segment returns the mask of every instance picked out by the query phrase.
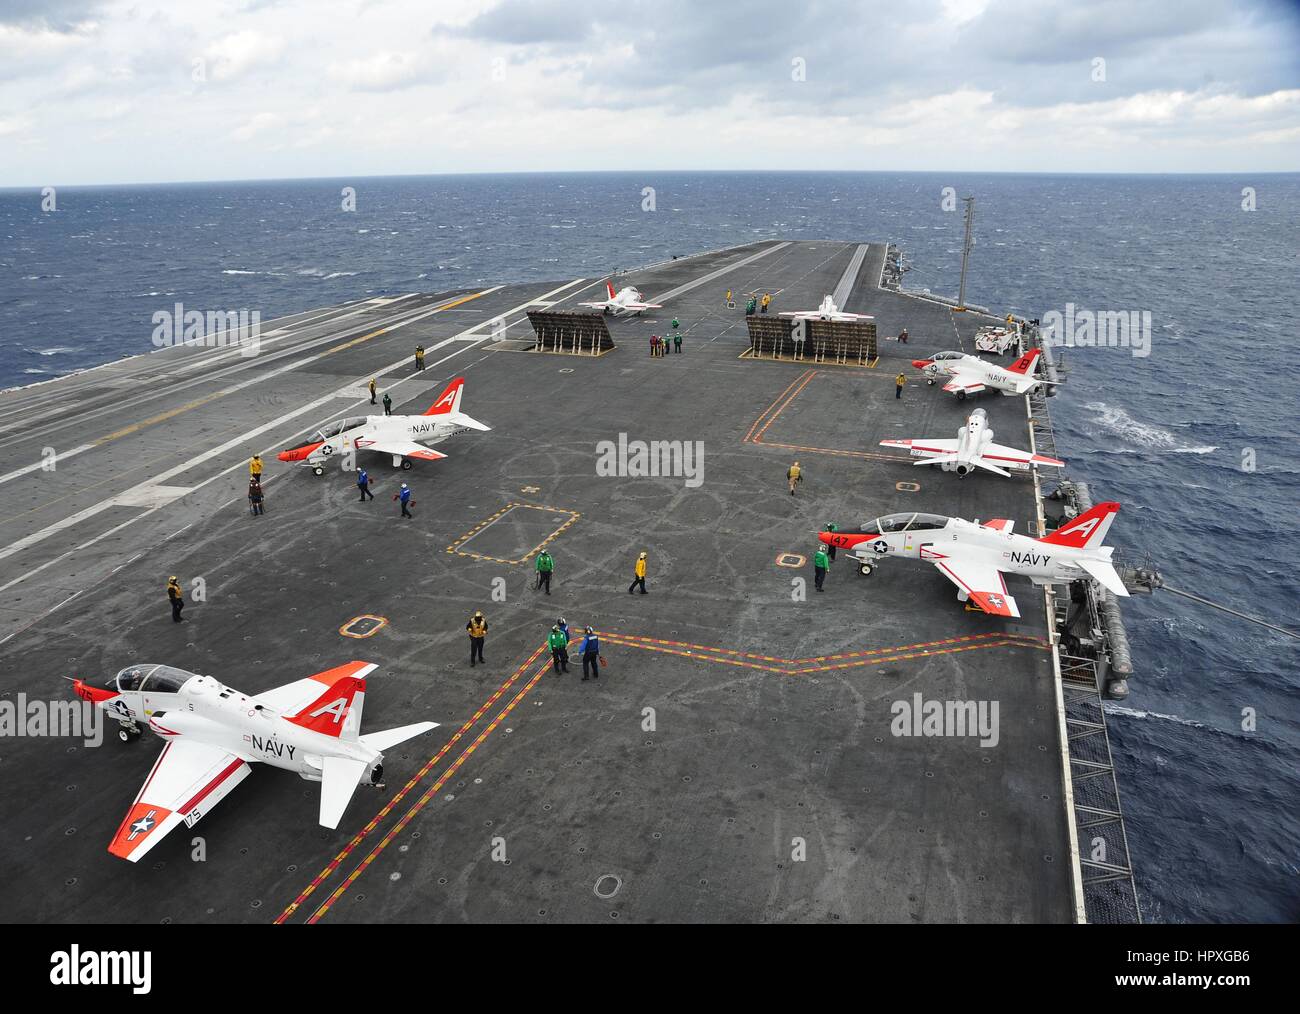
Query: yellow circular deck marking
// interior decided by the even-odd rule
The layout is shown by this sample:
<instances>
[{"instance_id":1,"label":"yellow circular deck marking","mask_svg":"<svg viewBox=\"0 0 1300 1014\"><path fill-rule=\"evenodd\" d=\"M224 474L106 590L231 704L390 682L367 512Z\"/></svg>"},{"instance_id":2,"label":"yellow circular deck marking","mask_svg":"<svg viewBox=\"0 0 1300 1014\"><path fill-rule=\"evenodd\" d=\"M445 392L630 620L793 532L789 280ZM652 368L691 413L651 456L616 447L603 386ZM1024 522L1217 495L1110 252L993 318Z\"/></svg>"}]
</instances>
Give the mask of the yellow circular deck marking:
<instances>
[{"instance_id":1,"label":"yellow circular deck marking","mask_svg":"<svg viewBox=\"0 0 1300 1014\"><path fill-rule=\"evenodd\" d=\"M918 492L920 489L920 485L912 482L896 482L896 490L903 492Z\"/></svg>"},{"instance_id":2,"label":"yellow circular deck marking","mask_svg":"<svg viewBox=\"0 0 1300 1014\"><path fill-rule=\"evenodd\" d=\"M806 565L806 559L803 555L783 552L776 557L776 564L781 567L800 568Z\"/></svg>"},{"instance_id":3,"label":"yellow circular deck marking","mask_svg":"<svg viewBox=\"0 0 1300 1014\"><path fill-rule=\"evenodd\" d=\"M385 617L368 614L363 614L348 621L339 628L339 633L343 636L356 639L364 639L372 636L389 623ZM359 624L363 624L360 632L353 629Z\"/></svg>"}]
</instances>

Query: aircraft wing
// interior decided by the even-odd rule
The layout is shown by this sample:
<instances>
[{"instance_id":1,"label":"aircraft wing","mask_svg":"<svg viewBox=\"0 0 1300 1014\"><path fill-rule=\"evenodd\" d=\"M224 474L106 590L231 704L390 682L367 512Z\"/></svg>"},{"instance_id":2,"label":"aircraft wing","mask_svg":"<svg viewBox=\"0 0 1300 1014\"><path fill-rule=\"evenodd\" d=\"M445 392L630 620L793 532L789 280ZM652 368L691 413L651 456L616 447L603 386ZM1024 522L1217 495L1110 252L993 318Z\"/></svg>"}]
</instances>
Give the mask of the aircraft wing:
<instances>
[{"instance_id":1,"label":"aircraft wing","mask_svg":"<svg viewBox=\"0 0 1300 1014\"><path fill-rule=\"evenodd\" d=\"M219 748L194 741L177 739L168 741L108 848L109 853L135 863L181 822L191 827L249 774L250 766L242 758Z\"/></svg>"},{"instance_id":2,"label":"aircraft wing","mask_svg":"<svg viewBox=\"0 0 1300 1014\"><path fill-rule=\"evenodd\" d=\"M982 451L982 457L998 464L1005 465L1017 465L1026 467L1032 464L1059 467L1063 467L1065 463L1057 459L989 442Z\"/></svg>"},{"instance_id":3,"label":"aircraft wing","mask_svg":"<svg viewBox=\"0 0 1300 1014\"><path fill-rule=\"evenodd\" d=\"M606 301L579 302L578 305L588 307L603 309L613 305L611 301L605 300Z\"/></svg>"},{"instance_id":4,"label":"aircraft wing","mask_svg":"<svg viewBox=\"0 0 1300 1014\"><path fill-rule=\"evenodd\" d=\"M880 441L880 446L909 450L914 455L952 455L957 451L958 443L957 439L936 439L932 440L886 440ZM917 462L922 465L927 462Z\"/></svg>"},{"instance_id":5,"label":"aircraft wing","mask_svg":"<svg viewBox=\"0 0 1300 1014\"><path fill-rule=\"evenodd\" d=\"M970 599L985 612L995 616L1019 617L1020 613L1014 598L1007 593L1002 573L990 563L948 556L940 559L933 559L935 566L960 588L968 593Z\"/></svg>"},{"instance_id":6,"label":"aircraft wing","mask_svg":"<svg viewBox=\"0 0 1300 1014\"><path fill-rule=\"evenodd\" d=\"M366 441L363 445L359 440L357 444L359 448L424 460L434 461L446 458L446 455L426 447L414 441L384 438L372 441Z\"/></svg>"},{"instance_id":7,"label":"aircraft wing","mask_svg":"<svg viewBox=\"0 0 1300 1014\"><path fill-rule=\"evenodd\" d=\"M662 304L656 304L640 302L628 302L620 305L625 309L634 309L639 310L651 308L662 308Z\"/></svg>"},{"instance_id":8,"label":"aircraft wing","mask_svg":"<svg viewBox=\"0 0 1300 1014\"><path fill-rule=\"evenodd\" d=\"M942 389L946 392L954 393L961 390L968 394L979 393L986 389L985 384L976 376L970 373L959 370L954 370Z\"/></svg>"}]
</instances>

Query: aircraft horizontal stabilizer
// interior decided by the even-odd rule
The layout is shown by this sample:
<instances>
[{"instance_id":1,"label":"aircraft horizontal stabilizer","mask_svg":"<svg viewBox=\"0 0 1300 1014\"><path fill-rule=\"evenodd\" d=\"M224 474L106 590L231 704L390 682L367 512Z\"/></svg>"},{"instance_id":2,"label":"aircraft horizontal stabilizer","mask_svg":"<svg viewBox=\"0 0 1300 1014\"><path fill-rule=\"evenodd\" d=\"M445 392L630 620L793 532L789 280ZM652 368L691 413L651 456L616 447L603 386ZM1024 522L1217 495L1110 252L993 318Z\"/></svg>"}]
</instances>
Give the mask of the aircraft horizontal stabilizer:
<instances>
[{"instance_id":1,"label":"aircraft horizontal stabilizer","mask_svg":"<svg viewBox=\"0 0 1300 1014\"><path fill-rule=\"evenodd\" d=\"M931 465L955 462L962 460L958 454L953 453L933 456L924 458L913 463L915 465Z\"/></svg>"},{"instance_id":2,"label":"aircraft horizontal stabilizer","mask_svg":"<svg viewBox=\"0 0 1300 1014\"><path fill-rule=\"evenodd\" d=\"M983 468L1004 477L1010 477L1010 472L992 464L981 458L975 458L972 463L979 467Z\"/></svg>"},{"instance_id":3,"label":"aircraft horizontal stabilizer","mask_svg":"<svg viewBox=\"0 0 1300 1014\"><path fill-rule=\"evenodd\" d=\"M323 759L319 821L322 826L333 829L337 827L355 789L365 774L368 767L367 761L326 755Z\"/></svg>"},{"instance_id":4,"label":"aircraft horizontal stabilizer","mask_svg":"<svg viewBox=\"0 0 1300 1014\"><path fill-rule=\"evenodd\" d=\"M372 749L382 752L413 737L437 727L438 723L427 721L390 729L364 735L360 737L359 742Z\"/></svg>"},{"instance_id":5,"label":"aircraft horizontal stabilizer","mask_svg":"<svg viewBox=\"0 0 1300 1014\"><path fill-rule=\"evenodd\" d=\"M1097 560L1079 559L1077 563L1105 588L1118 596L1128 597L1129 593L1111 562Z\"/></svg>"}]
</instances>

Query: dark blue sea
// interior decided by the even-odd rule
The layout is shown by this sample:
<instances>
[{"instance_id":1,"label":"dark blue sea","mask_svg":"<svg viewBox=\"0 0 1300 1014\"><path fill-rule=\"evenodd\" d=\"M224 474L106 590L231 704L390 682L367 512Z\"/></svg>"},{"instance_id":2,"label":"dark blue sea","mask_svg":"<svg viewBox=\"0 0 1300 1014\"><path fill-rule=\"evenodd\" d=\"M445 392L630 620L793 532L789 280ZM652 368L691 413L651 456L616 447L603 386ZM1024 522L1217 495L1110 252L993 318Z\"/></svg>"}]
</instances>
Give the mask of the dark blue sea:
<instances>
[{"instance_id":1,"label":"dark blue sea","mask_svg":"<svg viewBox=\"0 0 1300 1014\"><path fill-rule=\"evenodd\" d=\"M1058 440L1075 476L1089 480L1095 496L1125 505L1109 540L1133 554L1151 553L1168 583L1295 628L1300 592L1300 463L1296 347L1300 320L1300 175L1124 177L968 174L634 173L395 178L59 189L55 213L43 213L38 190L0 190L0 387L26 384L150 349L151 315L179 301L192 308L261 309L263 319L368 295L584 276L769 237L894 241L913 263L904 285L955 295L962 234L961 213L940 210L943 186L979 199L967 300L1035 317L1063 307L1151 311L1152 354L1140 359L1121 347L1069 351L1070 381L1052 405ZM1125 605L1138 671L1129 701L1111 707L1110 727L1144 915L1149 921L1300 920L1300 676L1296 641L1171 595L1160 594ZM356 212L339 210L343 186L356 188ZM643 187L655 187L656 211L642 212ZM1255 188L1255 211L1242 209L1244 187Z\"/></svg>"}]
</instances>

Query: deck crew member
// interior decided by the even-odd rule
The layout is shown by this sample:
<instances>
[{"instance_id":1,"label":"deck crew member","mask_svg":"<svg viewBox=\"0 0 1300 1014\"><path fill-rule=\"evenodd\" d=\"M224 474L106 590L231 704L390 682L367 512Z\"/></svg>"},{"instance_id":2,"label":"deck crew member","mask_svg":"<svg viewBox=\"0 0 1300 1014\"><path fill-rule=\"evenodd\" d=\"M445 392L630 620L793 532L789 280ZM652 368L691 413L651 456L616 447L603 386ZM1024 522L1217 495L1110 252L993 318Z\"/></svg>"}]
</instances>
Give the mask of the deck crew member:
<instances>
[{"instance_id":1,"label":"deck crew member","mask_svg":"<svg viewBox=\"0 0 1300 1014\"><path fill-rule=\"evenodd\" d=\"M801 469L799 464L796 460L790 467L787 472L787 477L790 493L793 497L795 493L796 485L802 482L802 478Z\"/></svg>"},{"instance_id":2,"label":"deck crew member","mask_svg":"<svg viewBox=\"0 0 1300 1014\"><path fill-rule=\"evenodd\" d=\"M568 656L567 649L568 639L564 632L557 625L553 626L547 642L551 650L553 659L553 668L556 673L568 673Z\"/></svg>"},{"instance_id":3,"label":"deck crew member","mask_svg":"<svg viewBox=\"0 0 1300 1014\"><path fill-rule=\"evenodd\" d=\"M376 405L376 398L377 386L375 378L372 377L368 383L368 387L370 398L370 405Z\"/></svg>"},{"instance_id":4,"label":"deck crew member","mask_svg":"<svg viewBox=\"0 0 1300 1014\"><path fill-rule=\"evenodd\" d=\"M400 489L399 493L394 496L393 500L400 500L401 508L401 516L407 518L413 518L407 506L415 502L411 500L411 491L406 483L402 483Z\"/></svg>"},{"instance_id":5,"label":"deck crew member","mask_svg":"<svg viewBox=\"0 0 1300 1014\"><path fill-rule=\"evenodd\" d=\"M392 416L392 401L389 394L385 392L382 401L385 416Z\"/></svg>"},{"instance_id":6,"label":"deck crew member","mask_svg":"<svg viewBox=\"0 0 1300 1014\"><path fill-rule=\"evenodd\" d=\"M726 292L725 304L729 305L732 303L733 295L732 290L729 288Z\"/></svg>"},{"instance_id":7,"label":"deck crew member","mask_svg":"<svg viewBox=\"0 0 1300 1014\"><path fill-rule=\"evenodd\" d=\"M771 301L771 297L770 293L765 292L762 298L760 313L766 314L768 310L768 307Z\"/></svg>"},{"instance_id":8,"label":"deck crew member","mask_svg":"<svg viewBox=\"0 0 1300 1014\"><path fill-rule=\"evenodd\" d=\"M899 343L904 344L908 343L909 337L907 329L904 327L899 334L897 339Z\"/></svg>"},{"instance_id":9,"label":"deck crew member","mask_svg":"<svg viewBox=\"0 0 1300 1014\"><path fill-rule=\"evenodd\" d=\"M680 332L676 332L673 337L675 349L674 348L675 353L680 354L682 349L682 336Z\"/></svg>"},{"instance_id":10,"label":"deck crew member","mask_svg":"<svg viewBox=\"0 0 1300 1014\"><path fill-rule=\"evenodd\" d=\"M359 501L364 502L368 499L373 500L374 496L369 487L370 480L366 469L359 469L357 477L357 483L360 493Z\"/></svg>"},{"instance_id":11,"label":"deck crew member","mask_svg":"<svg viewBox=\"0 0 1300 1014\"><path fill-rule=\"evenodd\" d=\"M558 617L555 624L565 635L567 640L571 640L571 636L567 622L567 620L563 617Z\"/></svg>"},{"instance_id":12,"label":"deck crew member","mask_svg":"<svg viewBox=\"0 0 1300 1014\"><path fill-rule=\"evenodd\" d=\"M483 652L483 648L487 627L487 623L481 610L475 612L466 625L469 636L471 653L470 660L472 666L476 665L476 661L485 663Z\"/></svg>"},{"instance_id":13,"label":"deck crew member","mask_svg":"<svg viewBox=\"0 0 1300 1014\"><path fill-rule=\"evenodd\" d=\"M553 557L544 549L536 559L535 568L537 576L536 588L544 588L547 595L550 595L550 586L554 565Z\"/></svg>"},{"instance_id":14,"label":"deck crew member","mask_svg":"<svg viewBox=\"0 0 1300 1014\"><path fill-rule=\"evenodd\" d=\"M579 647L579 653L582 657L583 671L582 681L588 681L588 669L589 665L591 672L590 678L599 678L599 640L592 627L586 626L584 635Z\"/></svg>"},{"instance_id":15,"label":"deck crew member","mask_svg":"<svg viewBox=\"0 0 1300 1014\"><path fill-rule=\"evenodd\" d=\"M680 326L679 321L675 316L671 322L671 326L674 331L678 330Z\"/></svg>"},{"instance_id":16,"label":"deck crew member","mask_svg":"<svg viewBox=\"0 0 1300 1014\"><path fill-rule=\"evenodd\" d=\"M836 546L833 544L829 544L827 548L829 559L834 562L836 556ZM828 523L825 527L825 531L828 533L833 533L837 531L837 527L835 523Z\"/></svg>"},{"instance_id":17,"label":"deck crew member","mask_svg":"<svg viewBox=\"0 0 1300 1014\"><path fill-rule=\"evenodd\" d=\"M251 459L249 466L250 474L250 478L260 481L263 470L263 463L260 455L254 454Z\"/></svg>"},{"instance_id":18,"label":"deck crew member","mask_svg":"<svg viewBox=\"0 0 1300 1014\"><path fill-rule=\"evenodd\" d=\"M423 345L417 345L415 352L415 368L418 372L424 370L425 366L424 362L425 352Z\"/></svg>"},{"instance_id":19,"label":"deck crew member","mask_svg":"<svg viewBox=\"0 0 1300 1014\"><path fill-rule=\"evenodd\" d=\"M829 567L829 559L824 545L819 544L814 556L815 588L817 592L823 591L823 585L827 571Z\"/></svg>"},{"instance_id":20,"label":"deck crew member","mask_svg":"<svg viewBox=\"0 0 1300 1014\"><path fill-rule=\"evenodd\" d=\"M659 339L657 335L652 334L650 337L650 353L652 357L657 355Z\"/></svg>"},{"instance_id":21,"label":"deck crew member","mask_svg":"<svg viewBox=\"0 0 1300 1014\"><path fill-rule=\"evenodd\" d=\"M248 499L250 503L250 514L254 516L259 516L263 514L264 510L263 506L264 496L260 482L255 478L251 478L249 484Z\"/></svg>"},{"instance_id":22,"label":"deck crew member","mask_svg":"<svg viewBox=\"0 0 1300 1014\"><path fill-rule=\"evenodd\" d=\"M647 562L647 553L642 551L637 559L634 570L634 579L628 590L630 595L639 585L641 594L647 594L646 584Z\"/></svg>"},{"instance_id":23,"label":"deck crew member","mask_svg":"<svg viewBox=\"0 0 1300 1014\"><path fill-rule=\"evenodd\" d=\"M177 576L173 575L169 577L166 587L172 610L172 618L175 623L183 622L182 611L184 607L183 593Z\"/></svg>"},{"instance_id":24,"label":"deck crew member","mask_svg":"<svg viewBox=\"0 0 1300 1014\"><path fill-rule=\"evenodd\" d=\"M895 381L896 385L896 399L900 399L905 384L907 380L906 376L900 372L897 376Z\"/></svg>"}]
</instances>

